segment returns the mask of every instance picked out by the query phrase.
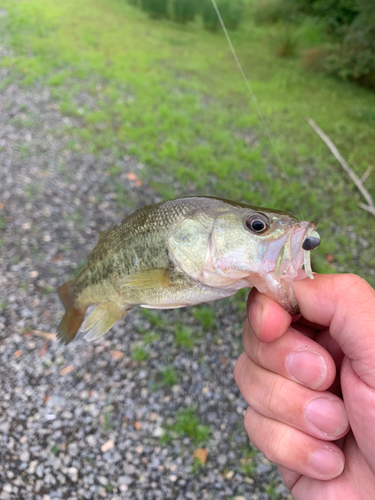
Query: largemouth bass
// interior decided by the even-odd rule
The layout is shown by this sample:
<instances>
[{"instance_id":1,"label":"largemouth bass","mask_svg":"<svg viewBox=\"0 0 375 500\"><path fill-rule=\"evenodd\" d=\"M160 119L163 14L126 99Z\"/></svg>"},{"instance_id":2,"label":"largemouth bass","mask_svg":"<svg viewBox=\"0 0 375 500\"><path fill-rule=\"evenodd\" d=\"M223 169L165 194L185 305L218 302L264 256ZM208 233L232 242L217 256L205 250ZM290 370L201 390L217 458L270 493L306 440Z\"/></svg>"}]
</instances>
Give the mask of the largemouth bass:
<instances>
[{"instance_id":1,"label":"largemouth bass","mask_svg":"<svg viewBox=\"0 0 375 500\"><path fill-rule=\"evenodd\" d=\"M125 218L120 224L100 233L98 242L86 264L74 280L59 287L59 296L66 310L58 329L59 336L66 342L71 342L82 325L82 330L88 332L85 338L91 340L103 335L134 306L162 309L183 307L216 300L233 295L241 288L253 286L278 302L293 315L299 311L293 290L292 283L303 264L308 277L313 278L310 263L310 251L318 246L320 242L316 223L300 221L285 212L251 206L223 199L206 197L191 197L172 200L144 207ZM93 312L84 320L87 307L97 304Z\"/></svg>"}]
</instances>

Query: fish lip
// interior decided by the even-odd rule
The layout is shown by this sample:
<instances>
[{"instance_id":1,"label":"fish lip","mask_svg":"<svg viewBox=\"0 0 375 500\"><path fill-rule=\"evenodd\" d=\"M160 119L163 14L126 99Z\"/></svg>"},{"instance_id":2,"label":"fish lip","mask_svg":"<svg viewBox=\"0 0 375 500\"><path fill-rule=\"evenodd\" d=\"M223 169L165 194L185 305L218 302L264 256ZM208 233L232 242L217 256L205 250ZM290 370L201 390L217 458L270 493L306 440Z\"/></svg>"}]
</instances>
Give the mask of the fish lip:
<instances>
[{"instance_id":1,"label":"fish lip","mask_svg":"<svg viewBox=\"0 0 375 500\"><path fill-rule=\"evenodd\" d=\"M316 222L307 222L303 221L296 224L289 233L286 240L279 253L274 271L274 275L283 281L292 282L297 276L304 263L304 255L306 251L303 249L302 245L305 239L315 231L318 225Z\"/></svg>"}]
</instances>

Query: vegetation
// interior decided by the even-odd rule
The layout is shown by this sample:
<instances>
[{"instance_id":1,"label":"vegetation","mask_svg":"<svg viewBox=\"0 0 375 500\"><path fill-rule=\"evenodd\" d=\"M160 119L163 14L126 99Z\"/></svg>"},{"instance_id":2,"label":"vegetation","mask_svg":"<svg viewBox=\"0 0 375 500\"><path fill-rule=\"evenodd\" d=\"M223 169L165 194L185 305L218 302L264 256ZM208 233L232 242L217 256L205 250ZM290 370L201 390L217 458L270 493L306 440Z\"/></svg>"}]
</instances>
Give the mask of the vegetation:
<instances>
[{"instance_id":1,"label":"vegetation","mask_svg":"<svg viewBox=\"0 0 375 500\"><path fill-rule=\"evenodd\" d=\"M257 22L264 23L291 22L301 25L306 22L306 15L311 19L321 24L328 36L325 41L325 49L315 53L314 64L312 68L322 69L328 73L344 79L349 79L375 89L375 10L373 0L274 0L270 2L261 3L256 16ZM320 65L315 64L318 56L320 60Z\"/></svg>"},{"instance_id":2,"label":"vegetation","mask_svg":"<svg viewBox=\"0 0 375 500\"><path fill-rule=\"evenodd\" d=\"M38 80L47 85L64 112L76 114L80 121L80 127L69 125L66 132L72 135L71 148L83 143L95 154L110 148L116 164L125 154L134 156L145 165L141 180L154 188L163 198L192 193L228 197L260 206L275 207L299 215L299 205L305 218L318 220L323 245L313 255L315 271L355 271L374 283L373 218L358 208L360 197L326 147L306 123L305 116L311 116L332 139L360 178L374 160L373 129L375 113L375 95L368 90L318 74L305 73L297 58L278 58L275 48L275 35L283 32L285 25L255 24L255 1L247 0L247 18L231 36L283 163L283 168L279 165L221 32L212 34L204 30L200 17L185 26L165 19L153 20L140 9L122 0L19 0L3 0L2 7L8 11L8 28L15 55L2 59L1 64L19 75L19 82L27 86ZM317 47L325 38L322 24L306 16L304 22L293 29L298 41L298 52L305 52ZM75 96L83 91L88 93L95 103L95 109L74 107ZM115 167L107 178L122 203L130 203L114 187L122 182ZM365 183L374 197L373 172ZM299 201L294 200L286 175ZM358 251L359 240L364 242Z\"/></svg>"},{"instance_id":3,"label":"vegetation","mask_svg":"<svg viewBox=\"0 0 375 500\"><path fill-rule=\"evenodd\" d=\"M140 362L145 361L148 359L149 355L147 351L140 345L136 345L133 349L132 353L132 357L135 361Z\"/></svg>"},{"instance_id":4,"label":"vegetation","mask_svg":"<svg viewBox=\"0 0 375 500\"><path fill-rule=\"evenodd\" d=\"M189 437L195 445L202 445L207 442L210 435L210 430L208 426L201 424L197 416L196 408L187 408L177 414L175 422L169 426L168 430L162 437L162 441L167 442L171 440L173 435Z\"/></svg>"}]
</instances>

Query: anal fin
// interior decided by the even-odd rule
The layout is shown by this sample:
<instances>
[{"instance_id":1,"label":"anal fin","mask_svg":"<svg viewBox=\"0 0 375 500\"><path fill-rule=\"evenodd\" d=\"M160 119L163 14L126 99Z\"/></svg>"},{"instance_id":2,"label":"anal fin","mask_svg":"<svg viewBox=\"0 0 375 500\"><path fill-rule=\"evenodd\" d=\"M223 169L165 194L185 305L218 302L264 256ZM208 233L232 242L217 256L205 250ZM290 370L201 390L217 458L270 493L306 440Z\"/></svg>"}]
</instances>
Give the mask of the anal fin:
<instances>
[{"instance_id":1,"label":"anal fin","mask_svg":"<svg viewBox=\"0 0 375 500\"><path fill-rule=\"evenodd\" d=\"M123 311L109 304L99 304L89 316L87 317L82 326L82 331L86 331L88 332L85 336L86 341L91 341L98 338L102 336L120 319L127 313L127 310Z\"/></svg>"}]
</instances>

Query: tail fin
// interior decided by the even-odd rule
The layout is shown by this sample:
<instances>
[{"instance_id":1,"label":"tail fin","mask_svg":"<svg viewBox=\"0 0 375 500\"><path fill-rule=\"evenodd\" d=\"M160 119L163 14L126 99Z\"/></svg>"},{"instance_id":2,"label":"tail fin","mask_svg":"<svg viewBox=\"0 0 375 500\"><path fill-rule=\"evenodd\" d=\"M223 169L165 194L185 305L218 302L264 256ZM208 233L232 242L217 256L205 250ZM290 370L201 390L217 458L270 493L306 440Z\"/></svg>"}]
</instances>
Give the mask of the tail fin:
<instances>
[{"instance_id":1,"label":"tail fin","mask_svg":"<svg viewBox=\"0 0 375 500\"><path fill-rule=\"evenodd\" d=\"M74 339L83 321L85 315L86 309L80 309L75 307L74 297L71 291L71 287L72 281L70 281L61 286L58 290L58 295L64 306L66 311L58 328L58 337L66 343L68 343Z\"/></svg>"}]
</instances>

